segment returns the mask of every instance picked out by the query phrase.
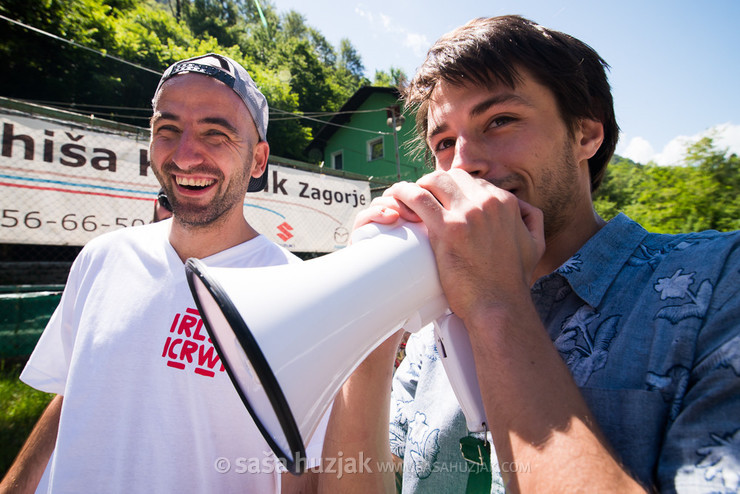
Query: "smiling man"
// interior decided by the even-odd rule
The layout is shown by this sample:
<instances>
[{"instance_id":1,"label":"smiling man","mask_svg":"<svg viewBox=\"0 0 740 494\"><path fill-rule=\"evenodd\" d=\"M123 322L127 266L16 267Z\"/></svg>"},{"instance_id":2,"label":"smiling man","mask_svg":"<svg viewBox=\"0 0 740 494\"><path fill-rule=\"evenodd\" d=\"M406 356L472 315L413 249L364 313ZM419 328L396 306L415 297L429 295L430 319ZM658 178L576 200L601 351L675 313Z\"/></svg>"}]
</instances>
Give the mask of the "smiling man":
<instances>
[{"instance_id":1,"label":"smiling man","mask_svg":"<svg viewBox=\"0 0 740 494\"><path fill-rule=\"evenodd\" d=\"M740 449L740 233L707 232L672 235L651 234L622 214L606 223L594 210L592 201L619 137L604 61L585 43L517 16L473 20L436 42L406 91L407 103L417 111L417 131L437 170L416 182L396 184L356 218L358 226L366 222L423 221L427 228L445 294L452 310L464 321L471 343L489 434L470 433L443 368L431 327L409 337L405 358L393 376L392 365L400 333L378 348L351 376L335 400L324 447L324 458L362 459L371 466L358 473L320 476L321 492L484 492L737 492Z\"/></svg>"},{"instance_id":2,"label":"smiling man","mask_svg":"<svg viewBox=\"0 0 740 494\"><path fill-rule=\"evenodd\" d=\"M190 257L200 258L207 266L255 267L298 262L298 258L253 230L244 216L243 205L246 192L263 190L269 150L266 135L268 119L267 101L244 68L229 57L211 54L175 63L164 73L154 95L150 147L151 165L170 203L174 217L146 226L126 229L98 237L87 244L72 267L63 297L20 378L38 389L57 394L2 484L11 492L59 492L278 492L301 488L301 479L281 472L270 455L270 450L234 389L206 333L188 287L183 262ZM320 453L322 434L319 430L311 447Z\"/></svg>"}]
</instances>

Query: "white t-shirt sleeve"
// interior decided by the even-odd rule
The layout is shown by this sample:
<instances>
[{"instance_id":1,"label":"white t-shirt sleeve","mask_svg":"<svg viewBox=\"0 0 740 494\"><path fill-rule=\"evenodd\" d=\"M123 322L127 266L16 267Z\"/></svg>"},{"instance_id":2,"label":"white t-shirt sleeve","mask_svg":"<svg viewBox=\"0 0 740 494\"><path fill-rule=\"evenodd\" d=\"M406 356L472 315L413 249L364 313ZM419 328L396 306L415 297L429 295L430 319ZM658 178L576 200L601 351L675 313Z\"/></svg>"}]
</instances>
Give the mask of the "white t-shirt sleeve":
<instances>
[{"instance_id":1,"label":"white t-shirt sleeve","mask_svg":"<svg viewBox=\"0 0 740 494\"><path fill-rule=\"evenodd\" d=\"M70 271L69 279L60 300L25 367L20 376L21 381L41 391L63 395L65 390L76 333L76 322L75 309L77 270L78 263L76 260Z\"/></svg>"}]
</instances>

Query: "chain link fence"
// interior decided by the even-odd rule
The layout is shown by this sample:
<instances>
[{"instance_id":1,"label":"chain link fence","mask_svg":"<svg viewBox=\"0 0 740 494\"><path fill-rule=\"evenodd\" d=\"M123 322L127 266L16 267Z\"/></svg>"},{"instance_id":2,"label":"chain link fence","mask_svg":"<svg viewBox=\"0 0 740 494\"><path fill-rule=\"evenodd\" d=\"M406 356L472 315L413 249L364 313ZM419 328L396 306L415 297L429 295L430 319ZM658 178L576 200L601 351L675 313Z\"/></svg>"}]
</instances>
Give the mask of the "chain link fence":
<instances>
[{"instance_id":1,"label":"chain link fence","mask_svg":"<svg viewBox=\"0 0 740 494\"><path fill-rule=\"evenodd\" d=\"M85 244L96 236L107 232L152 222L159 185L150 169L148 159L149 129L103 121L95 118L0 97L0 296L0 358L23 358L29 354L58 302L72 262ZM264 191L249 195L245 204L245 214L258 231L305 259L318 256L344 246L355 214L389 186L388 182L333 170L319 170L315 165L271 157L268 184Z\"/></svg>"}]
</instances>

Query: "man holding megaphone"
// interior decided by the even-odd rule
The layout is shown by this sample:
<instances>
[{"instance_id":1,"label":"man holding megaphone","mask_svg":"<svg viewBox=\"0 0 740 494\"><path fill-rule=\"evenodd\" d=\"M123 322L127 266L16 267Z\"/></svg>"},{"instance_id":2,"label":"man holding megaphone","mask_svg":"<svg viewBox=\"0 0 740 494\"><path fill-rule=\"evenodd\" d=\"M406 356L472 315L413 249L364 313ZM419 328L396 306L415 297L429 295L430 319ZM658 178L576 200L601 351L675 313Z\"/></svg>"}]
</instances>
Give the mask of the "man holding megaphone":
<instances>
[{"instance_id":1,"label":"man holding megaphone","mask_svg":"<svg viewBox=\"0 0 740 494\"><path fill-rule=\"evenodd\" d=\"M394 376L391 367L400 333L383 344L353 373L336 397L324 445L324 462L339 458L367 468L343 472L325 471L319 482L321 492L390 492L401 486L403 492L568 492L721 491L737 489L740 423L740 234L710 232L672 236L651 234L622 214L607 223L594 212L592 194L599 186L619 135L604 60L583 42L515 16L474 20L438 40L406 90L407 103L416 109L419 135L437 170L414 183L397 183L358 217L357 223L392 223L400 218L426 224L444 292L451 309L463 321L471 341L489 434L470 434L440 363L440 354L431 329L410 336L406 357Z\"/></svg>"}]
</instances>

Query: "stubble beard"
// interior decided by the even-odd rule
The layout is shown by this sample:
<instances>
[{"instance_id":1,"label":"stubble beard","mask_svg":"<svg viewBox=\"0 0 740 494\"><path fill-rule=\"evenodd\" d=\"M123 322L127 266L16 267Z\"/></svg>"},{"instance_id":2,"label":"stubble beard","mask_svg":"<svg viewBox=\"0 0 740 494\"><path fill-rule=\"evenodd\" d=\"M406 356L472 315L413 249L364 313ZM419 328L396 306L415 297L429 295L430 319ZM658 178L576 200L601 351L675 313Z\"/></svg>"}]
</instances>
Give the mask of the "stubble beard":
<instances>
[{"instance_id":1,"label":"stubble beard","mask_svg":"<svg viewBox=\"0 0 740 494\"><path fill-rule=\"evenodd\" d=\"M174 221L188 228L201 228L214 225L225 220L226 215L236 207L242 208L248 186L251 169L251 164L245 164L239 173L234 175L224 190L220 190L224 183L224 176L220 169L204 165L192 168L191 173L201 173L216 176L219 189L212 200L204 205L198 205L179 200L173 189L174 185L158 176L172 207ZM167 162L162 167L162 175L171 177L173 171L180 170L174 162Z\"/></svg>"},{"instance_id":2,"label":"stubble beard","mask_svg":"<svg viewBox=\"0 0 740 494\"><path fill-rule=\"evenodd\" d=\"M534 195L538 203L529 202L543 212L544 233L546 241L559 233L570 220L574 204L579 200L578 181L578 164L573 153L570 140L565 139L553 161L556 165L543 166L541 176L535 186ZM526 183L524 177L518 173L514 173L503 178L489 181L494 185L505 190L514 190Z\"/></svg>"},{"instance_id":3,"label":"stubble beard","mask_svg":"<svg viewBox=\"0 0 740 494\"><path fill-rule=\"evenodd\" d=\"M537 205L543 211L544 231L546 241L559 233L572 218L574 206L580 199L580 191L578 190L579 176L578 164L572 150L570 140L566 139L561 148L558 159L560 166L546 168L541 177L540 189L541 204Z\"/></svg>"}]
</instances>

